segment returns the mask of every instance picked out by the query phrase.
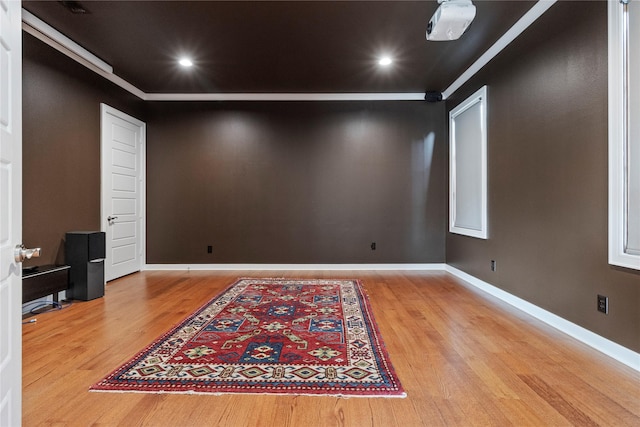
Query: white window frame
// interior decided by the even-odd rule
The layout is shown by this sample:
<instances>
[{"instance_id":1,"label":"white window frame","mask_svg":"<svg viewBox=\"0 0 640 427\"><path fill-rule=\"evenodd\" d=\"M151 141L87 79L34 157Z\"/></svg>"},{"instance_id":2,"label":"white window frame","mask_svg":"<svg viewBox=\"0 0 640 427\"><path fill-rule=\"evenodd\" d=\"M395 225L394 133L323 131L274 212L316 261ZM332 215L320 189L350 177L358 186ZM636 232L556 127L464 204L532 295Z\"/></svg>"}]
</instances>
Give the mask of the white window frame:
<instances>
[{"instance_id":1,"label":"white window frame","mask_svg":"<svg viewBox=\"0 0 640 427\"><path fill-rule=\"evenodd\" d=\"M452 110L449 115L450 151L450 188L449 201L450 213L449 232L482 239L488 239L487 189L487 86L484 86ZM470 167L459 168L459 158L457 150L458 144L458 133L467 135L456 128L459 118L479 103L479 115L480 128L478 134L473 136L473 143L480 144L480 155L476 158L478 163ZM461 195L457 188L462 188L462 184L457 181L462 177L467 182L480 182L480 202L470 203L460 200ZM460 222L457 218L461 216L457 210L459 206L466 206L476 210L476 214L480 214L480 226L474 227ZM464 175L458 175L458 169L464 170Z\"/></svg>"},{"instance_id":2,"label":"white window frame","mask_svg":"<svg viewBox=\"0 0 640 427\"><path fill-rule=\"evenodd\" d=\"M632 269L640 270L640 254L627 250L629 218L640 216L640 212L630 212L628 207L630 168L638 168L640 165L629 163L627 154L629 150L630 144L640 144L640 137L633 140L629 137L629 106L631 102L638 104L640 100L631 100L628 85L628 56L631 51L628 47L628 9L626 0L608 0L608 47L609 55L608 59L609 91L608 96L609 126L609 264Z\"/></svg>"}]
</instances>

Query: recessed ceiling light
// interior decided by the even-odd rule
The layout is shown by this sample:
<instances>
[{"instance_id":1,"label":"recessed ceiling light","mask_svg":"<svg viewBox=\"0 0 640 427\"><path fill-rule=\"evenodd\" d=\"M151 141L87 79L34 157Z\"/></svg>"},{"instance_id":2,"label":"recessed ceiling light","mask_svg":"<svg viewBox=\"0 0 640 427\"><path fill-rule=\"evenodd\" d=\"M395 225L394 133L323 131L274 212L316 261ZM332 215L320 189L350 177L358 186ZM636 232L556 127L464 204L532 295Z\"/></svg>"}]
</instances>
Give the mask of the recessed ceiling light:
<instances>
[{"instance_id":1,"label":"recessed ceiling light","mask_svg":"<svg viewBox=\"0 0 640 427\"><path fill-rule=\"evenodd\" d=\"M193 66L193 62L188 58L182 58L179 60L179 64L183 67L189 67Z\"/></svg>"},{"instance_id":2,"label":"recessed ceiling light","mask_svg":"<svg viewBox=\"0 0 640 427\"><path fill-rule=\"evenodd\" d=\"M380 66L387 67L391 65L393 61L391 57L389 56L382 56L378 61L378 63Z\"/></svg>"}]
</instances>

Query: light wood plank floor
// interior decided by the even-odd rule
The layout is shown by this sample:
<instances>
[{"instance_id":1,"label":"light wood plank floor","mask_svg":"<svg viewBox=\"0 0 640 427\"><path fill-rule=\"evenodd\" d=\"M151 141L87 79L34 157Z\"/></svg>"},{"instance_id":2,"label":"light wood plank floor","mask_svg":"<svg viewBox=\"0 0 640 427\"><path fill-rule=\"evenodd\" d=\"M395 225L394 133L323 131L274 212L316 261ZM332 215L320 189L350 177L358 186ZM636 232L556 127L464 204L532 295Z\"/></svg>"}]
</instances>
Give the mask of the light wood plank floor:
<instances>
[{"instance_id":1,"label":"light wood plank floor","mask_svg":"<svg viewBox=\"0 0 640 427\"><path fill-rule=\"evenodd\" d=\"M443 272L334 272L314 271L308 272L142 272L108 283L105 298L87 302L76 302L65 310L38 315L36 323L23 325L23 422L25 426L341 426L433 426L444 425L623 426L640 425L640 374L495 299L460 285L457 279ZM125 394L88 392L88 388L239 277L258 277L361 278L370 297L376 319L401 382L409 396L405 398L348 398L298 396Z\"/></svg>"}]
</instances>

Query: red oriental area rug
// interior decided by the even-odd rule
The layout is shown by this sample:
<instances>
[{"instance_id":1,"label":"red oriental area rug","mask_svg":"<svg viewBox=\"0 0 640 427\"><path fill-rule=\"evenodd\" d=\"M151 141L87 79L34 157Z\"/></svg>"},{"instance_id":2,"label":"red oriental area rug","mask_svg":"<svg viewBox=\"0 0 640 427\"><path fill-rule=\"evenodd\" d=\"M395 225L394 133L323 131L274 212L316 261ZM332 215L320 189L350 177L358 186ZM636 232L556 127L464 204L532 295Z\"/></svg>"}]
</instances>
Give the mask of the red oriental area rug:
<instances>
[{"instance_id":1,"label":"red oriental area rug","mask_svg":"<svg viewBox=\"0 0 640 427\"><path fill-rule=\"evenodd\" d=\"M372 397L376 396L405 397L404 392L391 364L371 312L371 306L358 280L259 279L243 278L238 281L158 339L133 358L91 388L95 391L167 392L178 393L246 393L295 394Z\"/></svg>"}]
</instances>

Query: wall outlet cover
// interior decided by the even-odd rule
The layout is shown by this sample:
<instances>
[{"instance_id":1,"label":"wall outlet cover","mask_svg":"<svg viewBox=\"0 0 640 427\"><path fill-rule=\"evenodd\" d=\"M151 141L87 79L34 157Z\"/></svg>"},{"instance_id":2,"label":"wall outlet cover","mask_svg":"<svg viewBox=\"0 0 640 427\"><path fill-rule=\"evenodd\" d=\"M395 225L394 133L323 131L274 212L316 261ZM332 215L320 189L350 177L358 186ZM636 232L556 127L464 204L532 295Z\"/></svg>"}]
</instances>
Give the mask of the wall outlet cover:
<instances>
[{"instance_id":1,"label":"wall outlet cover","mask_svg":"<svg viewBox=\"0 0 640 427\"><path fill-rule=\"evenodd\" d=\"M597 298L597 310L605 314L608 314L608 297L602 295L598 295Z\"/></svg>"}]
</instances>

